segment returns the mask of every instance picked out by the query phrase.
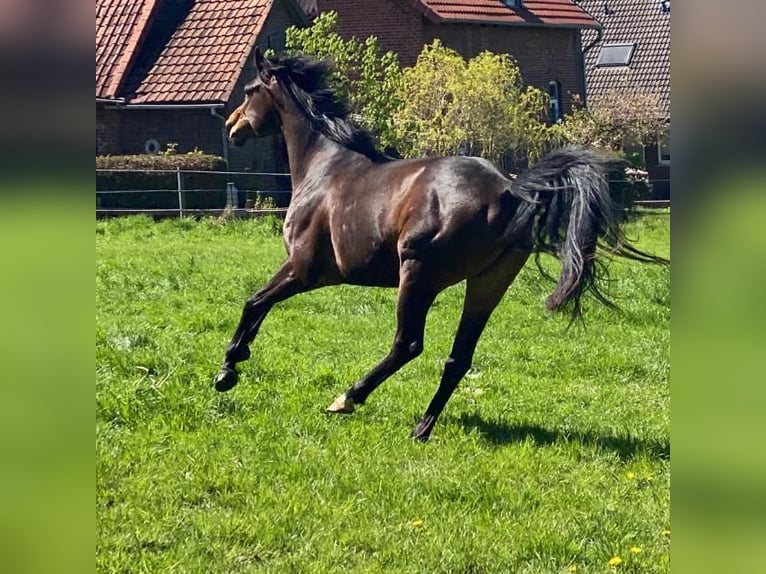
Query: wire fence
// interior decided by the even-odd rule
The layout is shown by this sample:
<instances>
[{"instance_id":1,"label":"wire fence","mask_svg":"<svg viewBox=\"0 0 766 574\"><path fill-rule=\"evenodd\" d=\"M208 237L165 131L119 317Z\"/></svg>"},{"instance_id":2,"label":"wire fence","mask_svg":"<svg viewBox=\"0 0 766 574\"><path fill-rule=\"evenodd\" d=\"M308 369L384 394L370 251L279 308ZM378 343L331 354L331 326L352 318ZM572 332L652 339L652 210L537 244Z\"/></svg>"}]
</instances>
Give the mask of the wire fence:
<instances>
[{"instance_id":1,"label":"wire fence","mask_svg":"<svg viewBox=\"0 0 766 574\"><path fill-rule=\"evenodd\" d=\"M146 214L159 217L177 217L207 215L218 215L232 210L241 214L285 213L292 193L290 173L174 170L96 169L96 217L136 214ZM666 179L610 179L609 183L614 197L619 203L627 208L634 206L654 208L669 208L670 202L668 192L670 181Z\"/></svg>"},{"instance_id":2,"label":"wire fence","mask_svg":"<svg viewBox=\"0 0 766 574\"><path fill-rule=\"evenodd\" d=\"M96 216L107 216L143 213L156 216L187 216L220 214L227 210L252 210L285 212L292 192L289 173L260 172L207 171L154 169L96 169Z\"/></svg>"}]
</instances>

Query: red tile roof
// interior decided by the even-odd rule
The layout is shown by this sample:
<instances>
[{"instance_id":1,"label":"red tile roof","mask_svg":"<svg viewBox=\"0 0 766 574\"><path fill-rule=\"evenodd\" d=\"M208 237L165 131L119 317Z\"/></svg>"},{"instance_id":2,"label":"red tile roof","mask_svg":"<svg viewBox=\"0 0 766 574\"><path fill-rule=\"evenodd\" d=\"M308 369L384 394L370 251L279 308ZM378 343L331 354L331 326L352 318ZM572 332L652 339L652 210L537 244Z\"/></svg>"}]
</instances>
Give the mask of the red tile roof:
<instances>
[{"instance_id":1,"label":"red tile roof","mask_svg":"<svg viewBox=\"0 0 766 574\"><path fill-rule=\"evenodd\" d=\"M147 28L147 23L156 4L156 0L96 0L96 98L116 98L126 72L132 63L141 39Z\"/></svg>"},{"instance_id":2,"label":"red tile roof","mask_svg":"<svg viewBox=\"0 0 766 574\"><path fill-rule=\"evenodd\" d=\"M638 89L657 94L666 114L670 114L670 12L662 12L659 1L638 0L582 0L581 5L599 19L604 27L603 36L599 43L585 54L587 97L595 97L613 91L621 91ZM628 66L608 67L597 67L596 62L601 48L607 43L635 43L634 51ZM583 35L583 46L587 46L595 37L595 32Z\"/></svg>"},{"instance_id":3,"label":"red tile roof","mask_svg":"<svg viewBox=\"0 0 766 574\"><path fill-rule=\"evenodd\" d=\"M97 0L96 75L97 97L124 97L129 104L206 103L222 103L228 100L275 0L174 0L170 2L159 0ZM303 21L298 5L296 23Z\"/></svg>"},{"instance_id":4,"label":"red tile roof","mask_svg":"<svg viewBox=\"0 0 766 574\"><path fill-rule=\"evenodd\" d=\"M227 101L268 14L272 2L268 0L196 0L185 18L178 26L131 96L131 103L206 102L223 102Z\"/></svg>"},{"instance_id":5,"label":"red tile roof","mask_svg":"<svg viewBox=\"0 0 766 574\"><path fill-rule=\"evenodd\" d=\"M583 28L598 28L599 24L593 17L571 0L523 0L520 7L509 7L501 0L413 0L432 21L443 23L468 22L491 24L509 24L576 27Z\"/></svg>"}]
</instances>

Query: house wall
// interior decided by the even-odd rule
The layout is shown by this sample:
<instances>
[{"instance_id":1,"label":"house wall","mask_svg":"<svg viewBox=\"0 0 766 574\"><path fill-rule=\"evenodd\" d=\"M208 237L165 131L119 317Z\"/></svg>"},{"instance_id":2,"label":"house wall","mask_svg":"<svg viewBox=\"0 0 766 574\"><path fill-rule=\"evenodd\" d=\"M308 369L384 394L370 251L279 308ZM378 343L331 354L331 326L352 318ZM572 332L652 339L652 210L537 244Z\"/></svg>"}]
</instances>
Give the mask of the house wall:
<instances>
[{"instance_id":1,"label":"house wall","mask_svg":"<svg viewBox=\"0 0 766 574\"><path fill-rule=\"evenodd\" d=\"M126 109L118 110L120 117L120 154L143 154L147 140L156 138L162 150L170 143L176 143L178 153L184 153L197 148L209 154L222 155L223 149L221 129L221 121L211 115L209 108L201 109L170 109L166 110L148 109Z\"/></svg>"},{"instance_id":2,"label":"house wall","mask_svg":"<svg viewBox=\"0 0 766 574\"><path fill-rule=\"evenodd\" d=\"M332 10L338 12L338 32L345 37L355 36L361 40L373 35L377 37L384 51L393 51L399 55L400 64L404 66L413 66L425 42L423 32L424 18L420 12L405 0L318 0L317 5L319 12Z\"/></svg>"},{"instance_id":3,"label":"house wall","mask_svg":"<svg viewBox=\"0 0 766 574\"><path fill-rule=\"evenodd\" d=\"M648 176L652 184L653 190L652 199L661 200L670 200L670 164L659 164L658 152L657 145L650 145L645 147L645 158Z\"/></svg>"},{"instance_id":4,"label":"house wall","mask_svg":"<svg viewBox=\"0 0 766 574\"><path fill-rule=\"evenodd\" d=\"M541 89L547 93L549 81L555 80L561 83L561 97L562 113L566 113L571 109L574 93L583 99L584 67L580 46L580 33L578 29L523 26L501 26L470 24L444 24L436 25L426 21L424 28L424 39L427 44L438 38L447 46L457 51L467 58L472 58L484 51L510 54L517 61L525 83Z\"/></svg>"},{"instance_id":5,"label":"house wall","mask_svg":"<svg viewBox=\"0 0 766 574\"><path fill-rule=\"evenodd\" d=\"M120 113L116 110L106 109L105 104L96 104L96 155L115 155L121 153L120 138L120 130L121 118Z\"/></svg>"}]
</instances>

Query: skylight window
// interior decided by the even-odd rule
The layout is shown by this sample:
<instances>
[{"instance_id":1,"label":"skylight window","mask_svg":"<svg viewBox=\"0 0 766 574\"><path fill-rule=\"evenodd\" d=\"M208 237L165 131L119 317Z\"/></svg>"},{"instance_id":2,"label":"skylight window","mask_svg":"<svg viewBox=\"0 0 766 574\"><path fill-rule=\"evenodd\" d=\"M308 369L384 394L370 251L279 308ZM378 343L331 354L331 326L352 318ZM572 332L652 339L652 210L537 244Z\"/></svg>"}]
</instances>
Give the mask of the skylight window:
<instances>
[{"instance_id":1,"label":"skylight window","mask_svg":"<svg viewBox=\"0 0 766 574\"><path fill-rule=\"evenodd\" d=\"M632 57L636 43L622 43L618 44L606 44L602 47L595 66L599 67L628 66Z\"/></svg>"}]
</instances>

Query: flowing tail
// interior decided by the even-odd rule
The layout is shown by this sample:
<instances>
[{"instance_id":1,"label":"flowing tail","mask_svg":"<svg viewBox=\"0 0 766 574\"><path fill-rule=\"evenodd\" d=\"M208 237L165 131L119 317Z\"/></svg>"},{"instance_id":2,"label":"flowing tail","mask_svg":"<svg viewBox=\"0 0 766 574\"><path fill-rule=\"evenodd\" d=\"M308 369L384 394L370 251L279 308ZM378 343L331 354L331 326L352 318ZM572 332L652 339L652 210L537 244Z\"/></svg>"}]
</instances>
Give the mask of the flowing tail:
<instances>
[{"instance_id":1,"label":"flowing tail","mask_svg":"<svg viewBox=\"0 0 766 574\"><path fill-rule=\"evenodd\" d=\"M583 147L564 147L549 154L514 181L512 190L525 199L519 207L515 220L522 229L531 231L532 246L539 258L539 253L550 253L560 260L562 268L555 290L546 300L546 307L553 311L570 310L573 319L581 316L580 299L588 290L602 303L614 307L613 303L606 298L601 288L603 282L604 268L597 259L597 248L611 254L642 262L667 265L669 260L640 251L629 244L621 228L617 210L610 196L606 175L617 162ZM538 267L544 273L538 259Z\"/></svg>"}]
</instances>

